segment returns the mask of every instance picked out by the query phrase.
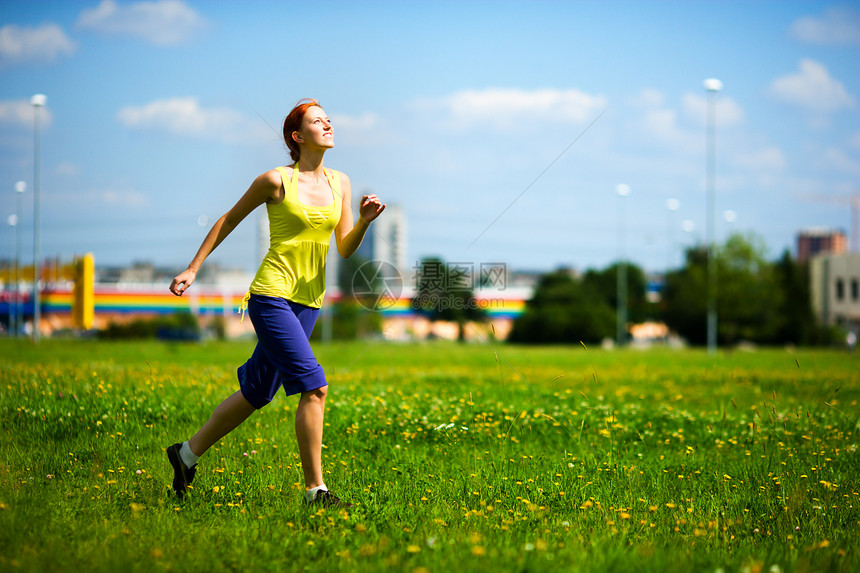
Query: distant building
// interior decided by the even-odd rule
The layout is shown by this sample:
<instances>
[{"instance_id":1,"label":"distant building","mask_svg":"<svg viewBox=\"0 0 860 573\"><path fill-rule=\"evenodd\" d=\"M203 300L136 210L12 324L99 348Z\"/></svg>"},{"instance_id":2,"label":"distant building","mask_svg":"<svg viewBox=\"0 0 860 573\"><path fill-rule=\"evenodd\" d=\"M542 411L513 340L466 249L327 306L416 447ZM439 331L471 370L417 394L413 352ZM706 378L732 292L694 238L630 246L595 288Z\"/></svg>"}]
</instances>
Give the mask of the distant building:
<instances>
[{"instance_id":1,"label":"distant building","mask_svg":"<svg viewBox=\"0 0 860 573\"><path fill-rule=\"evenodd\" d=\"M413 267L407 262L407 229L405 212L401 206L388 204L382 215L373 222L356 254L365 260L374 261L384 261L395 266L404 278L410 276Z\"/></svg>"},{"instance_id":2,"label":"distant building","mask_svg":"<svg viewBox=\"0 0 860 573\"><path fill-rule=\"evenodd\" d=\"M819 254L841 254L847 252L847 241L845 233L840 230L836 230L825 228L812 228L802 230L797 236L797 260L804 263Z\"/></svg>"},{"instance_id":3,"label":"distant building","mask_svg":"<svg viewBox=\"0 0 860 573\"><path fill-rule=\"evenodd\" d=\"M148 284L163 283L166 287L180 270L173 268L156 267L149 261L136 261L128 266L95 266L95 282L102 284Z\"/></svg>"},{"instance_id":4,"label":"distant building","mask_svg":"<svg viewBox=\"0 0 860 573\"><path fill-rule=\"evenodd\" d=\"M810 262L810 287L813 310L821 323L828 325L838 325L853 329L860 328L860 253L844 253L842 254L826 254L813 257Z\"/></svg>"},{"instance_id":5,"label":"distant building","mask_svg":"<svg viewBox=\"0 0 860 573\"><path fill-rule=\"evenodd\" d=\"M528 270L517 271L507 270L506 266L506 285L513 287L527 288L533 290L539 283L546 271Z\"/></svg>"}]
</instances>

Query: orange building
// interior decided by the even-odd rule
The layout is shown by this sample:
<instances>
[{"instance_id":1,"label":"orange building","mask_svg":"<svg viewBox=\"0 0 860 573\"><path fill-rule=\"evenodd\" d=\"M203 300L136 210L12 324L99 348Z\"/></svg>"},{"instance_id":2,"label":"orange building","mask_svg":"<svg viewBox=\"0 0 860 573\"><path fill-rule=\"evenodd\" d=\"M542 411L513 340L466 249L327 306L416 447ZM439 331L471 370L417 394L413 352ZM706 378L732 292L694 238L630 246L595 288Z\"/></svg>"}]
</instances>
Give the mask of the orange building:
<instances>
[{"instance_id":1,"label":"orange building","mask_svg":"<svg viewBox=\"0 0 860 573\"><path fill-rule=\"evenodd\" d=\"M797 259L801 262L805 262L809 260L814 256L818 254L842 254L847 252L847 241L845 233L843 231L824 228L811 228L800 231L797 236Z\"/></svg>"}]
</instances>

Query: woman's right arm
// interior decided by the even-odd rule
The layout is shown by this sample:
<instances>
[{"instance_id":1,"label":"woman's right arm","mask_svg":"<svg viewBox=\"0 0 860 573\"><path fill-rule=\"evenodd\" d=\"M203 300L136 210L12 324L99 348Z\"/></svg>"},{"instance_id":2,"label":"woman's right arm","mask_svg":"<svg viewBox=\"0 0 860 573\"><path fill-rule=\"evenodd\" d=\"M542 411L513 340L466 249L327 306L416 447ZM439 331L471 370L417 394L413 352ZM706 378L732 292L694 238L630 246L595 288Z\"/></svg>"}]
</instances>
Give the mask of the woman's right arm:
<instances>
[{"instance_id":1,"label":"woman's right arm","mask_svg":"<svg viewBox=\"0 0 860 573\"><path fill-rule=\"evenodd\" d=\"M199 270L204 261L241 221L257 207L277 195L281 185L281 176L277 170L271 170L256 178L247 191L231 209L217 220L203 241L197 253L184 271L174 278L168 290L179 297L189 288L194 281Z\"/></svg>"}]
</instances>

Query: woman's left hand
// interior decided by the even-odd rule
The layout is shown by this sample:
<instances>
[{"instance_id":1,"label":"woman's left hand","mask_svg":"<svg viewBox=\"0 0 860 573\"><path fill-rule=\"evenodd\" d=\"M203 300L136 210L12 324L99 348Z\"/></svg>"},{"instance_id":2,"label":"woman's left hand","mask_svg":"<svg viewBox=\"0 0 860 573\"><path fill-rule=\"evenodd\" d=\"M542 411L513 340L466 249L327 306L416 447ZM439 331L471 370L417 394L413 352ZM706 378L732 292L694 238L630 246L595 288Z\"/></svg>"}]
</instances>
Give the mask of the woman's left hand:
<instances>
[{"instance_id":1,"label":"woman's left hand","mask_svg":"<svg viewBox=\"0 0 860 573\"><path fill-rule=\"evenodd\" d=\"M363 195L362 197L359 209L359 216L367 223L369 223L376 219L382 212L385 208L386 205L381 203L381 200L375 195Z\"/></svg>"}]
</instances>

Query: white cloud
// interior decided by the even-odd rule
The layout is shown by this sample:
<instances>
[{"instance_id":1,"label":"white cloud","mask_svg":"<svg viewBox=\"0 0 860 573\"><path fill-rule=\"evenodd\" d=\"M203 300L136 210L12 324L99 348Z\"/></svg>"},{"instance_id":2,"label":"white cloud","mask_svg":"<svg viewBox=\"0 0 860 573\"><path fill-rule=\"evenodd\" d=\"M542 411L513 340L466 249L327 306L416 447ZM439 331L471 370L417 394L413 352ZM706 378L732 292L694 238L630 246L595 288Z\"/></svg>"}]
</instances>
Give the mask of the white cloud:
<instances>
[{"instance_id":1,"label":"white cloud","mask_svg":"<svg viewBox=\"0 0 860 573\"><path fill-rule=\"evenodd\" d=\"M681 111L662 105L663 95L655 90L643 90L635 99L627 101L633 105L637 103L639 107L644 107L637 125L642 131L644 136L669 145L674 149L682 153L700 152L704 143L704 132L702 128L706 123L708 103L704 96L688 93L682 95ZM718 97L715 104L715 118L718 127L729 127L743 123L744 112L736 102L726 97Z\"/></svg>"},{"instance_id":2,"label":"white cloud","mask_svg":"<svg viewBox=\"0 0 860 573\"><path fill-rule=\"evenodd\" d=\"M73 54L76 49L76 44L68 38L62 29L54 24L44 24L34 28L7 25L0 28L0 63L29 62L52 62L60 56Z\"/></svg>"},{"instance_id":3,"label":"white cloud","mask_svg":"<svg viewBox=\"0 0 860 573\"><path fill-rule=\"evenodd\" d=\"M575 89L562 90L546 89L528 91L512 88L492 88L483 90L465 90L436 101L426 101L418 102L418 107L431 108L440 107L448 111L455 124L469 126L480 124L488 124L498 129L521 128L533 122L584 123L597 116L600 111L607 107L607 99L600 95L591 95Z\"/></svg>"},{"instance_id":4,"label":"white cloud","mask_svg":"<svg viewBox=\"0 0 860 573\"><path fill-rule=\"evenodd\" d=\"M830 76L826 68L821 64L810 59L801 59L798 73L789 74L776 79L772 82L771 90L774 95L783 101L818 112L830 112L845 108L850 108L854 106L854 100L850 97L841 83Z\"/></svg>"},{"instance_id":5,"label":"white cloud","mask_svg":"<svg viewBox=\"0 0 860 573\"><path fill-rule=\"evenodd\" d=\"M142 208L151 206L151 200L147 195L123 185L117 185L104 188L91 188L85 191L55 191L49 192L51 202L56 204L63 209L72 209L87 205L97 204L120 208Z\"/></svg>"},{"instance_id":6,"label":"white cloud","mask_svg":"<svg viewBox=\"0 0 860 573\"><path fill-rule=\"evenodd\" d=\"M855 176L860 176L860 161L850 156L842 150L834 147L829 147L823 151L823 163L827 168L846 173Z\"/></svg>"},{"instance_id":7,"label":"white cloud","mask_svg":"<svg viewBox=\"0 0 860 573\"><path fill-rule=\"evenodd\" d=\"M637 94L627 99L627 103L631 106L637 108L641 108L658 107L664 105L665 101L665 97L663 93L658 90L651 88L644 88Z\"/></svg>"},{"instance_id":8,"label":"white cloud","mask_svg":"<svg viewBox=\"0 0 860 573\"><path fill-rule=\"evenodd\" d=\"M787 163L784 155L781 149L777 147L767 147L753 152L740 154L735 158L734 163L740 167L756 171L781 171L786 167Z\"/></svg>"},{"instance_id":9,"label":"white cloud","mask_svg":"<svg viewBox=\"0 0 860 573\"><path fill-rule=\"evenodd\" d=\"M136 129L165 132L180 136L212 140L229 143L235 143L272 138L267 126L262 125L238 112L228 108L202 108L195 97L157 100L142 106L128 106L119 110L116 117L125 126Z\"/></svg>"},{"instance_id":10,"label":"white cloud","mask_svg":"<svg viewBox=\"0 0 860 573\"><path fill-rule=\"evenodd\" d=\"M741 124L745 116L743 110L740 105L730 98L716 94L714 116L717 127L729 127ZM708 104L706 96L687 92L682 97L682 105L686 116L702 125L706 124L707 118L707 110Z\"/></svg>"},{"instance_id":11,"label":"white cloud","mask_svg":"<svg viewBox=\"0 0 860 573\"><path fill-rule=\"evenodd\" d=\"M688 136L678 127L677 114L675 111L670 109L661 108L659 109L651 109L646 111L643 120L643 125L647 133L651 134L661 140L671 142L683 142Z\"/></svg>"},{"instance_id":12,"label":"white cloud","mask_svg":"<svg viewBox=\"0 0 860 573\"><path fill-rule=\"evenodd\" d=\"M138 208L150 206L150 201L148 197L136 191L129 189L118 189L108 188L110 189L96 190L91 193L99 200L103 201L108 205L120 207L131 207Z\"/></svg>"},{"instance_id":13,"label":"white cloud","mask_svg":"<svg viewBox=\"0 0 860 573\"><path fill-rule=\"evenodd\" d=\"M140 2L128 5L119 5L113 0L103 0L96 8L84 10L80 15L77 22L77 28L112 35L132 36L156 45L176 45L186 40L204 24L203 18L195 11L180 0L161 0Z\"/></svg>"},{"instance_id":14,"label":"white cloud","mask_svg":"<svg viewBox=\"0 0 860 573\"><path fill-rule=\"evenodd\" d=\"M377 126L378 118L374 113L366 112L359 116L352 116L341 114L335 114L332 118L333 125L335 129L342 128L353 130L365 131L370 130Z\"/></svg>"},{"instance_id":15,"label":"white cloud","mask_svg":"<svg viewBox=\"0 0 860 573\"><path fill-rule=\"evenodd\" d=\"M18 127L32 128L34 121L34 109L28 100L10 100L8 101L0 101L0 125L4 125ZM40 123L43 128L49 126L52 120L52 116L50 112L47 108L43 107L40 112Z\"/></svg>"},{"instance_id":16,"label":"white cloud","mask_svg":"<svg viewBox=\"0 0 860 573\"><path fill-rule=\"evenodd\" d=\"M860 132L854 134L854 135L850 137L848 143L851 148L858 150L860 150Z\"/></svg>"},{"instance_id":17,"label":"white cloud","mask_svg":"<svg viewBox=\"0 0 860 573\"><path fill-rule=\"evenodd\" d=\"M371 112L365 112L359 115L332 114L332 122L334 130L336 144L363 147L386 141L390 144L393 136L387 132L381 123L379 116Z\"/></svg>"},{"instance_id":18,"label":"white cloud","mask_svg":"<svg viewBox=\"0 0 860 573\"><path fill-rule=\"evenodd\" d=\"M79 175L81 172L81 168L77 164L67 161L59 163L56 167L56 174L66 177L71 177Z\"/></svg>"},{"instance_id":19,"label":"white cloud","mask_svg":"<svg viewBox=\"0 0 860 573\"><path fill-rule=\"evenodd\" d=\"M860 44L860 15L857 11L841 8L830 8L820 17L810 16L798 19L792 26L790 32L793 37L805 43L830 45L851 44Z\"/></svg>"}]
</instances>

